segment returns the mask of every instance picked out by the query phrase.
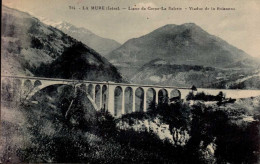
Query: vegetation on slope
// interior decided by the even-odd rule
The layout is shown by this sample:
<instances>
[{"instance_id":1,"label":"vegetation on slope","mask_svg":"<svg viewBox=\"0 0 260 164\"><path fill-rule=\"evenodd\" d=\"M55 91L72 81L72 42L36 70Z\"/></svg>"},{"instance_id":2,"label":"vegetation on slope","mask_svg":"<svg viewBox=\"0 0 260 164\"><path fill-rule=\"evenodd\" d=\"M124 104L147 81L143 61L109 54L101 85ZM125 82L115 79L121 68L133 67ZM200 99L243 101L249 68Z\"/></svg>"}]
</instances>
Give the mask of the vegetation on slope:
<instances>
[{"instance_id":1,"label":"vegetation on slope","mask_svg":"<svg viewBox=\"0 0 260 164\"><path fill-rule=\"evenodd\" d=\"M178 102L171 104L167 104L151 105L148 113L133 113L125 115L121 118L115 119L109 113L102 111L95 112L87 100L86 93L79 89L75 92L75 88L66 86L60 86L58 87L50 87L38 94L34 98L38 103L34 103L24 104L20 110L26 119L26 123L23 126L26 130L24 134L20 135L27 139L25 144L19 145L14 149L20 162L71 162L110 163L256 163L259 156L260 141L259 126L259 115L250 113L245 109L240 107L224 106L207 106L202 103L196 103L192 106L187 103ZM162 140L155 131L142 130L138 129L121 127L123 121L133 127L138 124L147 120L149 120L160 119L159 128L163 124L168 125L171 136L176 143L166 139ZM182 131L188 132L189 137L185 144L180 144ZM13 159L8 158L8 152L2 158L3 162L9 162ZM245 121L242 117L247 116L253 117L251 121ZM9 150L6 147L5 152Z\"/></svg>"},{"instance_id":2,"label":"vegetation on slope","mask_svg":"<svg viewBox=\"0 0 260 164\"><path fill-rule=\"evenodd\" d=\"M70 47L65 50L56 60L49 64L43 64L33 72L37 76L57 78L76 79L82 80L105 81L109 81L122 82L122 78L115 67L111 64L103 57L98 54L92 50L87 48L84 44L80 43L75 43Z\"/></svg>"}]
</instances>

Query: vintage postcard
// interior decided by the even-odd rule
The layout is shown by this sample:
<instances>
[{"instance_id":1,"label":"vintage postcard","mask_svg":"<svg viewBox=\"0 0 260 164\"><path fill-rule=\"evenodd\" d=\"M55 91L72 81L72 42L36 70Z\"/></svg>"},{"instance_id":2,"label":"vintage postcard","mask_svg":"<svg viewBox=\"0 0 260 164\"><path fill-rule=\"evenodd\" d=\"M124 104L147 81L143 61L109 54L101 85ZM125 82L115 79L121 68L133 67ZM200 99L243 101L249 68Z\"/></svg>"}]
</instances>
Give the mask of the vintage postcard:
<instances>
[{"instance_id":1,"label":"vintage postcard","mask_svg":"<svg viewBox=\"0 0 260 164\"><path fill-rule=\"evenodd\" d=\"M260 12L260 0L109 0L3 0L1 6L1 94L0 163L112 163L168 163L187 164L196 163L253 164L260 163Z\"/></svg>"}]
</instances>

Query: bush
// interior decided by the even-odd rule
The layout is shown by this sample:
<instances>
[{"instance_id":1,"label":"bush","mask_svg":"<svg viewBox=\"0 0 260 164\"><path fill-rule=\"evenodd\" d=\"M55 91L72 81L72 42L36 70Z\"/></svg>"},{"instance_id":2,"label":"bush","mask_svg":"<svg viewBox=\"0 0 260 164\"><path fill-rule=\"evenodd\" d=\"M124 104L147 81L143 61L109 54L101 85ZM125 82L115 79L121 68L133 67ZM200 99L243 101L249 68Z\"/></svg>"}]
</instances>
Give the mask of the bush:
<instances>
[{"instance_id":1,"label":"bush","mask_svg":"<svg viewBox=\"0 0 260 164\"><path fill-rule=\"evenodd\" d=\"M210 101L216 101L221 102L224 98L225 100L225 97L222 91L220 91L216 96L212 95L205 94L204 92L199 92L195 95L194 96L193 92L189 92L189 93L186 97L186 98L188 101L191 100L195 100Z\"/></svg>"}]
</instances>

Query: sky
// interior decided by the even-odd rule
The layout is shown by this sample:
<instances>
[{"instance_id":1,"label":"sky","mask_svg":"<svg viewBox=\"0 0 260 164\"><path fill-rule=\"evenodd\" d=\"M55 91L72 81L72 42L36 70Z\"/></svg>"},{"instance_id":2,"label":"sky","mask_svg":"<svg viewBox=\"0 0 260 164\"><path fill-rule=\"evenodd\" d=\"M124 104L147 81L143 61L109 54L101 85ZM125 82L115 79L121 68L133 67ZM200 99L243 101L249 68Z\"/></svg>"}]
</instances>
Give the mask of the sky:
<instances>
[{"instance_id":1,"label":"sky","mask_svg":"<svg viewBox=\"0 0 260 164\"><path fill-rule=\"evenodd\" d=\"M66 21L78 27L83 27L102 37L113 39L120 43L124 43L129 39L139 37L167 24L172 24L195 23L206 31L225 40L229 43L244 51L252 56L260 58L260 0L2 0L3 5L23 11L27 12L36 17L42 19L44 18L53 22L57 22ZM145 10L133 11L128 9L128 7L133 8L149 7L156 8L164 7L168 9L170 7L182 8L182 11L170 10L163 11ZM100 10L96 11L90 10L90 6L101 6L120 7L121 10L117 11ZM222 7L229 8L234 8L236 9L231 11L215 10L205 10L205 7L212 8ZM203 11L194 10L190 10L189 7L197 8L195 7L203 8ZM82 6L89 7L89 10L82 10ZM69 9L69 5L76 8L75 10Z\"/></svg>"}]
</instances>

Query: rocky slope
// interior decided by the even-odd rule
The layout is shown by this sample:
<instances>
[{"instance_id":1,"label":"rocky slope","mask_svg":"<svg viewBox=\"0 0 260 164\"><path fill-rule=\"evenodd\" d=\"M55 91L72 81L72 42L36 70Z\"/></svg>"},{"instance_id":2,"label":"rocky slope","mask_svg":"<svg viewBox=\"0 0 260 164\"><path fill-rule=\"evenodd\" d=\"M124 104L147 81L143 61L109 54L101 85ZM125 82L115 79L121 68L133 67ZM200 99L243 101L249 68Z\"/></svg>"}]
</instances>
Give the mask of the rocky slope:
<instances>
[{"instance_id":1,"label":"rocky slope","mask_svg":"<svg viewBox=\"0 0 260 164\"><path fill-rule=\"evenodd\" d=\"M6 75L37 76L68 78L75 78L93 80L100 80L121 81L121 76L115 67L91 48L65 34L61 31L53 27L45 25L42 22L26 13L3 6L2 27L3 28L2 33L1 62L2 66L1 73ZM63 69L64 66L68 69ZM81 62L79 64L75 62ZM98 79L100 75L101 79Z\"/></svg>"},{"instance_id":2,"label":"rocky slope","mask_svg":"<svg viewBox=\"0 0 260 164\"><path fill-rule=\"evenodd\" d=\"M121 44L111 39L101 37L95 34L89 30L84 28L79 28L69 23L65 22L61 22L61 23L56 24L53 26L67 34L89 46L95 50L102 55L105 56L112 51L119 47L120 47Z\"/></svg>"},{"instance_id":3,"label":"rocky slope","mask_svg":"<svg viewBox=\"0 0 260 164\"><path fill-rule=\"evenodd\" d=\"M2 32L1 37L2 43L1 52L2 69L2 74L32 75L31 68L36 68L42 63L49 63L56 59L64 50L66 48L72 45L74 41L72 38L68 37L63 33L51 27L46 26L37 19L33 17L26 13L3 6L2 17Z\"/></svg>"}]
</instances>

